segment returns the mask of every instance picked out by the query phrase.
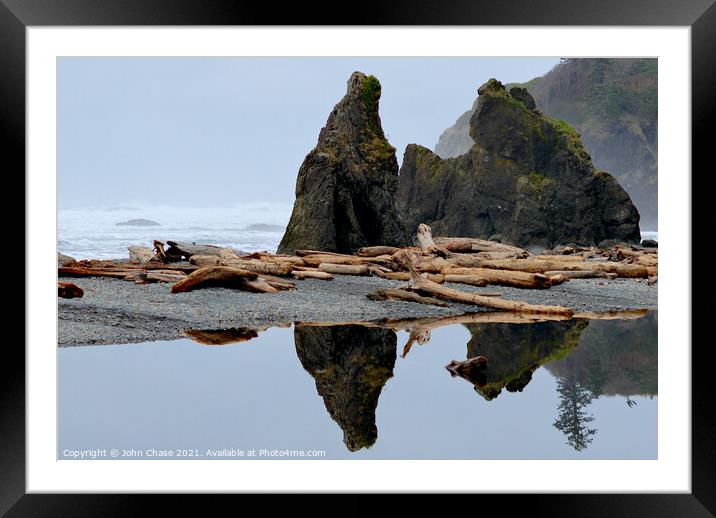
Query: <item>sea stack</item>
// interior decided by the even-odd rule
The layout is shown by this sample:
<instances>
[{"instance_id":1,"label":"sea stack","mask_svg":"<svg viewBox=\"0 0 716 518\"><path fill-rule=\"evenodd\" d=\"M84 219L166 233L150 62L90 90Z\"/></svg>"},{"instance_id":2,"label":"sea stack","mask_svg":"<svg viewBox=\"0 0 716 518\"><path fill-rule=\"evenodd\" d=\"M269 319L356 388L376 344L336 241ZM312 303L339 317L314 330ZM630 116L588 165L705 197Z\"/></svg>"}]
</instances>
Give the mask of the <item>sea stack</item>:
<instances>
[{"instance_id":1,"label":"sea stack","mask_svg":"<svg viewBox=\"0 0 716 518\"><path fill-rule=\"evenodd\" d=\"M406 149L399 179L398 201L408 232L414 232L420 222L430 225L436 235L488 238L499 233L503 242L525 247L533 246L551 248L560 244L595 245L605 240L639 243L639 214L628 195L611 174L596 170L582 144L580 136L569 124L546 116L536 109L534 101L526 88L517 88L508 92L499 80L491 79L479 88L477 104L469 122L473 146L468 152L455 158L443 159L425 147L410 143Z\"/></svg>"},{"instance_id":2,"label":"sea stack","mask_svg":"<svg viewBox=\"0 0 716 518\"><path fill-rule=\"evenodd\" d=\"M278 253L293 253L297 248L350 253L364 246L379 245L404 246L409 242L396 201L398 167L395 151L385 137L378 112L381 87L377 78L355 71L349 79L346 95L334 108L319 135L317 145L306 157L299 170L296 186L296 198L289 224L278 248Z\"/></svg>"}]
</instances>

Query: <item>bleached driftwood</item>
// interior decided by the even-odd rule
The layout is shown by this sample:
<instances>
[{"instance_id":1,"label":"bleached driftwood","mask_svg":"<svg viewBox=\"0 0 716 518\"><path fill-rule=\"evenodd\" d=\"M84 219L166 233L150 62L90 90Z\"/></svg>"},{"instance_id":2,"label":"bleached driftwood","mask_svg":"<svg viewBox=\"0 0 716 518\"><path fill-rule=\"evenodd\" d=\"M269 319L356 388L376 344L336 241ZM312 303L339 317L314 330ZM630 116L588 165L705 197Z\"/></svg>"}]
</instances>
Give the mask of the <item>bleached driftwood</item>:
<instances>
[{"instance_id":1,"label":"bleached driftwood","mask_svg":"<svg viewBox=\"0 0 716 518\"><path fill-rule=\"evenodd\" d=\"M254 281L259 277L257 273L245 270L223 266L215 266L213 267L208 267L197 270L172 286L171 293L182 293L198 289L213 287L219 287L243 290L248 291L255 291L256 285L247 286L247 282ZM277 290L270 287L272 292Z\"/></svg>"}]
</instances>

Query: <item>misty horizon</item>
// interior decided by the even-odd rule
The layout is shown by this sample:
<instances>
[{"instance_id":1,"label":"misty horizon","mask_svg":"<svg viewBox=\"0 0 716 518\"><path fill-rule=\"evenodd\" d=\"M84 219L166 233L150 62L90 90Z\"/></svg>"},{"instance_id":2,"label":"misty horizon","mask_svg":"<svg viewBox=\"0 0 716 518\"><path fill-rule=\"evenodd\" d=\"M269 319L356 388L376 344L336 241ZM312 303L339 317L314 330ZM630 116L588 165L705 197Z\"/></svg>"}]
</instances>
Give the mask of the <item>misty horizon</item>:
<instances>
[{"instance_id":1,"label":"misty horizon","mask_svg":"<svg viewBox=\"0 0 716 518\"><path fill-rule=\"evenodd\" d=\"M380 114L386 136L395 149L400 165L406 145L414 142L433 149L441 133L472 105L479 86L492 76L505 83L522 82L544 74L559 62L559 58L73 58L58 59L58 208L63 209L93 209L165 207L233 207L260 200L269 203L293 204L297 171L306 155L311 150L334 105L343 97L350 74L356 69L376 76L382 83Z\"/></svg>"}]
</instances>

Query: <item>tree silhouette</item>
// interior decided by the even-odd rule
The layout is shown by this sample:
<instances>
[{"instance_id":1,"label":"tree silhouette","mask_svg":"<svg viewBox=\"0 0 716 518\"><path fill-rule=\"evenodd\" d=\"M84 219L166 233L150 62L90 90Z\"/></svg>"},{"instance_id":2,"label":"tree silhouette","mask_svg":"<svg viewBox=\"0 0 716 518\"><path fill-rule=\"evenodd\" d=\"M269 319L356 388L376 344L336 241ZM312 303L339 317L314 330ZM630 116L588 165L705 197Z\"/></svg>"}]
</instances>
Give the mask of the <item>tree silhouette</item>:
<instances>
[{"instance_id":1,"label":"tree silhouette","mask_svg":"<svg viewBox=\"0 0 716 518\"><path fill-rule=\"evenodd\" d=\"M577 451L584 450L592 441L597 429L589 428L588 424L594 420L593 415L587 413L585 409L595 397L591 391L579 383L574 376L557 377L557 389L560 399L558 410L558 417L552 425L566 435L567 443Z\"/></svg>"}]
</instances>

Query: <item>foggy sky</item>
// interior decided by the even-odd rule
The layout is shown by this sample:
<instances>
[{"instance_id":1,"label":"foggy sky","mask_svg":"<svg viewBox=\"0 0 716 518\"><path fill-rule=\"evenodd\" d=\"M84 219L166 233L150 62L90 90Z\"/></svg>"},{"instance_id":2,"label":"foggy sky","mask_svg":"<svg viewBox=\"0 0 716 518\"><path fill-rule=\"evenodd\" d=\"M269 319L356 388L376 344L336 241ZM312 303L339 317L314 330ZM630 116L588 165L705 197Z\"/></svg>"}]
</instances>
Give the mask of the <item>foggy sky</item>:
<instances>
[{"instance_id":1,"label":"foggy sky","mask_svg":"<svg viewBox=\"0 0 716 518\"><path fill-rule=\"evenodd\" d=\"M349 75L356 70L375 75L382 83L380 113L384 130L401 163L406 144L417 143L433 149L440 134L474 103L477 88L492 76L505 83L526 81L549 71L559 58L340 58L58 58L58 199L60 208L101 208L150 204L181 206L232 206L240 202L261 201L293 202L296 176L305 155L315 146L318 135L334 105L344 96Z\"/></svg>"}]
</instances>

